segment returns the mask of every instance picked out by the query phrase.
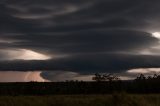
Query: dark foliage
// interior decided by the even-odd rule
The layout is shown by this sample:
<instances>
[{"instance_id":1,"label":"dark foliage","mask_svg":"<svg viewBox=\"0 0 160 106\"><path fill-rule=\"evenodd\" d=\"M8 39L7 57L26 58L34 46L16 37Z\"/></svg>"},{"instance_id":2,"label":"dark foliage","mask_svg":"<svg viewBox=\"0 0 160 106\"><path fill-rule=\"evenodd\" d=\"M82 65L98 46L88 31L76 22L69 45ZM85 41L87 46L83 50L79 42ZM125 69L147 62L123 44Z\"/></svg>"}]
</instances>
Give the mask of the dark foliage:
<instances>
[{"instance_id":1,"label":"dark foliage","mask_svg":"<svg viewBox=\"0 0 160 106\"><path fill-rule=\"evenodd\" d=\"M97 74L96 72L95 77L91 78L94 80L99 82L100 81L111 81L109 82L113 81L117 81L121 79L119 78L117 78L119 77L113 74L102 74L102 75L98 73Z\"/></svg>"}]
</instances>

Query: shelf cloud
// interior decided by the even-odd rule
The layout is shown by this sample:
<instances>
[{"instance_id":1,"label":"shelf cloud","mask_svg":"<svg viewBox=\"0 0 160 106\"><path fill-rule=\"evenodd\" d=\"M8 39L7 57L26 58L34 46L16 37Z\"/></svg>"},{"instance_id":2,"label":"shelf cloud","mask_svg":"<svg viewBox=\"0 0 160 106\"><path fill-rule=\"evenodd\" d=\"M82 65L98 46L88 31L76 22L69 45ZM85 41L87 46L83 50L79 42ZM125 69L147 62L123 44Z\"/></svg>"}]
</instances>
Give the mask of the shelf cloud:
<instances>
[{"instance_id":1,"label":"shelf cloud","mask_svg":"<svg viewBox=\"0 0 160 106\"><path fill-rule=\"evenodd\" d=\"M59 71L57 70L75 72L79 74L92 74L96 72L118 73L137 68L159 68L160 57L159 52L160 40L157 36L160 31L160 16L159 12L160 6L160 1L156 0L155 1L147 0L136 0L132 1L126 0L77 0L79 1L71 0L24 0L1 0L0 3L0 71L26 71L30 70L53 71Z\"/></svg>"}]
</instances>

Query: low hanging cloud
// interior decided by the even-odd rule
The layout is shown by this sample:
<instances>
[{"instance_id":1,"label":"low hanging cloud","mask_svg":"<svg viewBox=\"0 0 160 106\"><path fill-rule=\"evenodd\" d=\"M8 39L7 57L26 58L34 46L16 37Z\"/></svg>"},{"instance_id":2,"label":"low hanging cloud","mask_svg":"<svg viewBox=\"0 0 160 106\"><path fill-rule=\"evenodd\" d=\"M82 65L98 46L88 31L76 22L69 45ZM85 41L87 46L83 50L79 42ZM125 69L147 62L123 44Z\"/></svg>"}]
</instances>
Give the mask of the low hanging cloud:
<instances>
[{"instance_id":1,"label":"low hanging cloud","mask_svg":"<svg viewBox=\"0 0 160 106\"><path fill-rule=\"evenodd\" d=\"M66 71L44 71L40 74L41 76L41 77L50 81L65 81L69 80L67 81L74 80L78 80L81 81L79 80L87 81L91 81L93 76L94 75L82 75L78 73L74 72Z\"/></svg>"},{"instance_id":2,"label":"low hanging cloud","mask_svg":"<svg viewBox=\"0 0 160 106\"><path fill-rule=\"evenodd\" d=\"M120 72L124 72L127 70L135 68L141 68L139 67L146 68L150 68L154 67L157 68L160 66L159 64L160 60L159 56L151 56L145 55L147 56L141 55L143 56L137 55L132 55L108 54L98 54L100 55L95 54L91 55L92 54L85 55L79 55L63 58L54 59L50 60L39 60L25 61L21 60L5 61L0 62L0 70L6 71L9 70L15 71L17 70L22 71L33 70L51 70L49 71L59 70L75 72L85 74L100 72L104 73L105 72L115 73Z\"/></svg>"}]
</instances>

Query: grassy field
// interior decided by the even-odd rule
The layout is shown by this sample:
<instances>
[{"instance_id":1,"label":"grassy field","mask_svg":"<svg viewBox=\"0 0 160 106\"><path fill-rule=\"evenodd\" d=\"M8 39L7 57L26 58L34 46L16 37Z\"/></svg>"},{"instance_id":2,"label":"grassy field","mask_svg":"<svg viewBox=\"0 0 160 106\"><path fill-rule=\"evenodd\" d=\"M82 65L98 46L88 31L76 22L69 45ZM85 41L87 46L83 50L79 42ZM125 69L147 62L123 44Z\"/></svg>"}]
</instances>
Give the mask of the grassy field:
<instances>
[{"instance_id":1,"label":"grassy field","mask_svg":"<svg viewBox=\"0 0 160 106\"><path fill-rule=\"evenodd\" d=\"M134 95L122 93L122 94L104 95L64 95L46 96L0 96L0 106L160 106L160 94L148 95Z\"/></svg>"}]
</instances>

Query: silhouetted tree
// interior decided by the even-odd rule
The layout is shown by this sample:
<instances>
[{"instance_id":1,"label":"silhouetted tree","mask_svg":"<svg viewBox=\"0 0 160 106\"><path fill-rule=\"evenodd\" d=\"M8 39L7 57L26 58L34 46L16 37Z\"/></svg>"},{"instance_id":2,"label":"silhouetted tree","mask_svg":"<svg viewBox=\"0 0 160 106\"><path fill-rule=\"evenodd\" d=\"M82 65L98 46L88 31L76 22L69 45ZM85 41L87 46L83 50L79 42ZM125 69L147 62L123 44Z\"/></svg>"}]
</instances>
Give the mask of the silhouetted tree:
<instances>
[{"instance_id":1,"label":"silhouetted tree","mask_svg":"<svg viewBox=\"0 0 160 106\"><path fill-rule=\"evenodd\" d=\"M100 81L110 81L111 82L112 81L116 81L121 79L117 76L112 74L107 74L101 75L97 73L96 73L94 77L91 79L99 82Z\"/></svg>"},{"instance_id":2,"label":"silhouetted tree","mask_svg":"<svg viewBox=\"0 0 160 106\"><path fill-rule=\"evenodd\" d=\"M147 78L142 74L141 74L135 79L138 80L145 80Z\"/></svg>"},{"instance_id":3,"label":"silhouetted tree","mask_svg":"<svg viewBox=\"0 0 160 106\"><path fill-rule=\"evenodd\" d=\"M148 76L147 79L150 80L152 79L152 76Z\"/></svg>"},{"instance_id":4,"label":"silhouetted tree","mask_svg":"<svg viewBox=\"0 0 160 106\"><path fill-rule=\"evenodd\" d=\"M117 76L112 74L107 74L103 75L103 76L106 81L116 81L121 79Z\"/></svg>"},{"instance_id":5,"label":"silhouetted tree","mask_svg":"<svg viewBox=\"0 0 160 106\"><path fill-rule=\"evenodd\" d=\"M105 81L105 77L104 79L103 75L101 75L98 73L96 73L94 77L93 76L92 80L98 81L96 82Z\"/></svg>"},{"instance_id":6,"label":"silhouetted tree","mask_svg":"<svg viewBox=\"0 0 160 106\"><path fill-rule=\"evenodd\" d=\"M158 75L156 74L154 74L153 77L153 79L157 79Z\"/></svg>"}]
</instances>

